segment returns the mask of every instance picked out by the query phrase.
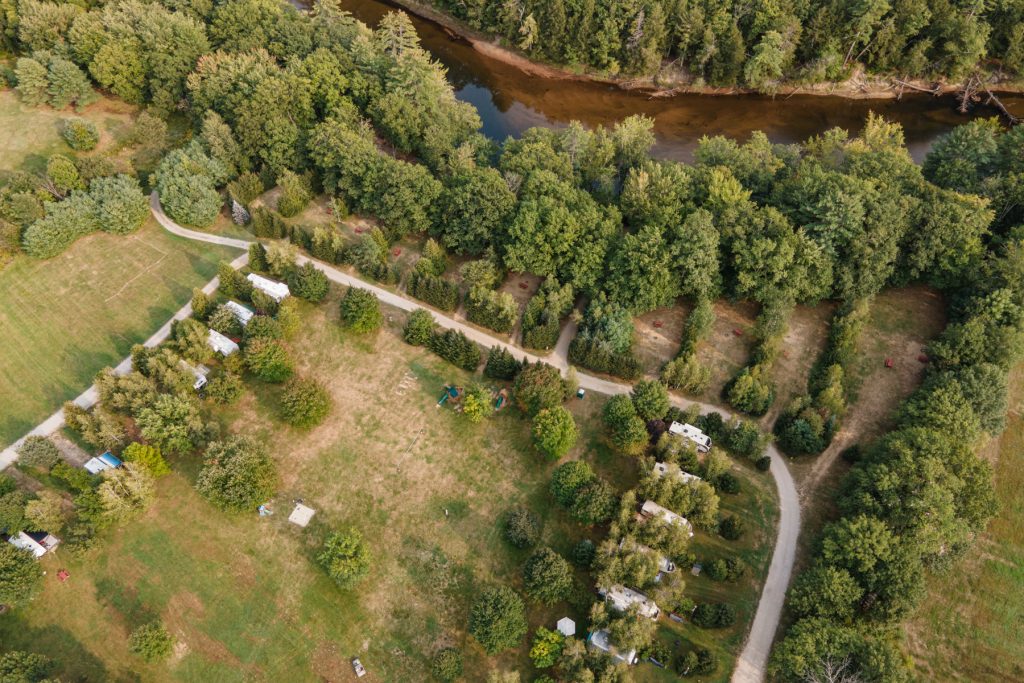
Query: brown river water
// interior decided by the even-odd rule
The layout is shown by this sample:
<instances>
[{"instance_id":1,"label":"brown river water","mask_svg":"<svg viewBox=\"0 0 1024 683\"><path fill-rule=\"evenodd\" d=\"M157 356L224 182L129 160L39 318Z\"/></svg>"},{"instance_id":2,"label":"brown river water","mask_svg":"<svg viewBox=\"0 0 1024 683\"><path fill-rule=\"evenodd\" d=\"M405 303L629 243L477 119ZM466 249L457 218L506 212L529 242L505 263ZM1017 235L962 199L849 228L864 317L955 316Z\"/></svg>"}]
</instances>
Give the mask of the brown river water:
<instances>
[{"instance_id":1,"label":"brown river water","mask_svg":"<svg viewBox=\"0 0 1024 683\"><path fill-rule=\"evenodd\" d=\"M575 119L589 126L607 125L632 114L643 113L655 119L655 156L689 162L698 141L703 135L723 135L744 141L752 131L762 130L776 143L794 143L837 126L856 134L870 111L902 124L909 150L919 162L937 137L974 116L995 116L995 110L980 107L968 115L958 114L954 96L935 97L921 93L907 94L901 100L885 99L868 100L816 95L796 95L789 97L685 94L653 99L646 93L623 90L612 85L578 80L543 78L526 74L518 68L477 52L468 41L453 38L434 22L410 15L417 29L423 46L445 65L459 98L475 105L483 122L483 133L499 141L534 126L563 126ZM378 0L342 0L342 7L372 27L394 7ZM1000 97L1013 114L1024 116L1024 96Z\"/></svg>"}]
</instances>

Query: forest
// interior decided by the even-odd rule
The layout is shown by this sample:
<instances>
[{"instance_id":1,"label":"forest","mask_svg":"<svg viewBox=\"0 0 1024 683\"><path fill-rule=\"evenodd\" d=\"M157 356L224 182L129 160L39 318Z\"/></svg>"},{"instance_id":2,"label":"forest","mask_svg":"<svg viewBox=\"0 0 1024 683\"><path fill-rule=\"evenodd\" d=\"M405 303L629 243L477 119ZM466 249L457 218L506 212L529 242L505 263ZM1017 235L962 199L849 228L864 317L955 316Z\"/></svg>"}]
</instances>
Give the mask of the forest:
<instances>
[{"instance_id":1,"label":"forest","mask_svg":"<svg viewBox=\"0 0 1024 683\"><path fill-rule=\"evenodd\" d=\"M320 190L332 195L335 214L374 215L382 227L352 243L329 231L292 227L266 208L252 210L250 228L259 237L288 238L322 260L353 264L371 279L399 282L389 247L407 234L427 234L434 240L408 279L410 293L444 310L454 310L465 284L478 324L505 330L508 312L494 286L508 270L546 278L523 323L531 345L544 348L578 296L589 301L569 355L578 366L634 380L640 372L632 353L633 316L684 298L693 303L679 354L663 371L667 385L695 393L708 381L693 352L714 320L710 302L719 297L756 302L760 307L751 362L729 383L724 398L739 411L761 416L775 400L768 371L780 352L789 314L797 303L839 302L827 347L817 362L805 397L787 407L775 430L790 454L818 453L839 427L847 398L845 371L866 307L886 287L921 281L942 290L950 303L950 325L928 349L928 379L900 410L895 431L861 449L838 502L841 516L822 533L815 563L795 580L790 602L795 621L777 646L772 667L777 680L806 680L834 660L852 661L864 681L903 680L910 675L900 651L897 625L922 595L924 575L964 554L995 511L990 467L974 451L1003 427L1008 370L1021 355L1024 327L1024 128L1005 129L995 120L975 120L939 141L921 167L912 162L899 127L873 116L856 138L837 128L798 145L775 145L759 132L744 141L704 138L692 164L652 160L652 120L633 116L610 128L533 129L500 145L482 136L477 111L456 99L442 69L421 47L406 15L392 12L372 31L327 0L319 0L307 15L274 0L115 1L92 7L35 0L2 1L0 20L6 47L19 55L8 77L24 98L62 107L88 99L93 86L142 106L154 117L188 117L192 140L167 154L143 183L156 188L168 214L181 224L208 226L224 207L224 192L243 221L252 199L276 184L298 206ZM618 19L596 18L575 53L545 52L546 57L611 63L635 48L620 44L641 11L645 55L695 55L711 82L734 82L744 72L745 40L757 45L788 30L788 70L862 60L873 68L962 75L985 57L1019 50L1022 24L1014 9L882 2L856 5L864 15L847 17L848 3L780 8L771 16L704 15L703 5L640 4ZM55 178L20 174L0 189L0 216L7 245L46 258L103 223L97 211L126 216L121 232L137 227L142 196L136 179L97 164L54 193ZM537 49L575 50L576 40L542 39L583 23L539 17ZM700 15L701 37L682 39L678 18L684 10ZM444 274L447 254L473 256L458 282ZM701 43L731 35L728 51ZM622 70L648 68L625 58Z\"/></svg>"},{"instance_id":2,"label":"forest","mask_svg":"<svg viewBox=\"0 0 1024 683\"><path fill-rule=\"evenodd\" d=\"M769 3L697 0L433 0L429 3L467 23L472 28L499 36L532 57L564 65L587 66L609 75L645 76L657 74L664 66L687 73L696 85L743 86L770 93L783 83L802 84L843 81L861 64L870 73L958 82L975 69L1018 74L1024 66L1024 7L1018 2L983 3L972 0L874 0L853 3L840 0L787 0Z\"/></svg>"}]
</instances>

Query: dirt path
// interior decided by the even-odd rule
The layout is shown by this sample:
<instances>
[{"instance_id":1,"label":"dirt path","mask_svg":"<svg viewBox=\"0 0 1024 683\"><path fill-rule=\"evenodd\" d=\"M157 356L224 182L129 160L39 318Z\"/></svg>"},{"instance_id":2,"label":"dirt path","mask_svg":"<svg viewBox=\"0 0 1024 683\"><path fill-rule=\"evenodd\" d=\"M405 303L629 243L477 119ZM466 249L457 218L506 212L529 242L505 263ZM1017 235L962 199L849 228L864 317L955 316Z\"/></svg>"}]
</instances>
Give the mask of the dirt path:
<instances>
[{"instance_id":1,"label":"dirt path","mask_svg":"<svg viewBox=\"0 0 1024 683\"><path fill-rule=\"evenodd\" d=\"M790 581L800 526L800 507L795 485L784 460L773 445L766 450L772 461L771 471L778 491L780 518L777 539L762 594L746 644L738 659L732 678L733 683L751 683L764 680L767 661L780 618L786 591ZM470 339L483 346L500 346L531 362L544 361L567 373L569 369L568 348L577 327L571 318L564 325L554 350L547 357L532 355L517 346L427 307L400 294L369 283L321 262L299 255L298 264L312 263L334 282L370 291L383 303L405 311L428 310L440 326L461 331ZM246 250L230 264L237 269L247 263L250 241L219 236L183 228L165 215L155 191L150 200L152 212L159 224L173 234L186 238ZM577 372L579 387L607 395L630 393L632 386ZM148 347L156 346L169 336L172 322L189 317L192 305L186 304L144 344ZM703 413L717 412L727 419L732 416L730 411L719 406L672 396L673 404L684 409L695 406ZM64 426L63 410L59 410L26 435L49 435ZM0 471L17 460L16 450L24 440L25 436L0 454ZM79 405L88 409L97 403L98 393L94 384L74 401ZM131 370L131 360L127 357L114 370L121 375ZM211 294L220 282L215 277L202 290Z\"/></svg>"}]
</instances>

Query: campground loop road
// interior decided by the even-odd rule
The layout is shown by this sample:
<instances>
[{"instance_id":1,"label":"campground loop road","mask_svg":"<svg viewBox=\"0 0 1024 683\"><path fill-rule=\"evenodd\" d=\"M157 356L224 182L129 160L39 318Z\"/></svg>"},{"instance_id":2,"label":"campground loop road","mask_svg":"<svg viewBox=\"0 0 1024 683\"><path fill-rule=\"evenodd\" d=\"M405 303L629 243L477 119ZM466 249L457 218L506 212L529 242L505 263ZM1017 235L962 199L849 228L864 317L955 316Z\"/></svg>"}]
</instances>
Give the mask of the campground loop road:
<instances>
[{"instance_id":1,"label":"campground loop road","mask_svg":"<svg viewBox=\"0 0 1024 683\"><path fill-rule=\"evenodd\" d=\"M783 458L773 444L766 450L771 459L771 471L778 491L780 517L776 542L763 590L745 647L741 652L731 679L733 683L753 683L765 680L767 661L779 622L792 571L800 525L799 499L795 484ZM473 341L485 347L499 346L531 362L542 361L557 367L563 374L569 371L568 348L577 326L571 321L564 326L554 350L547 356L536 356L511 343L508 338L499 338L427 307L398 293L369 283L322 262L299 255L298 264L313 263L333 282L370 291L383 303L406 311L427 310L439 326L460 331ZM152 212L158 223L169 232L184 238L246 250L254 242L210 234L182 227L169 218L162 209L157 193L153 192L150 199ZM608 395L630 393L631 385L607 380L581 372L576 372L580 388ZM701 413L719 412L727 420L733 413L718 406L673 396L672 403L681 408L697 407ZM146 342L145 346L155 346L169 336L171 323L189 316L192 308L187 304ZM25 436L51 434L63 425L63 413L61 409ZM0 470L14 462L21 440L0 453ZM81 406L90 407L96 403L98 396L94 385L74 400ZM131 365L128 357L115 370L121 374L129 372ZM248 262L247 253L232 261L232 266L237 268ZM216 277L202 289L208 293L213 292L219 283Z\"/></svg>"}]
</instances>

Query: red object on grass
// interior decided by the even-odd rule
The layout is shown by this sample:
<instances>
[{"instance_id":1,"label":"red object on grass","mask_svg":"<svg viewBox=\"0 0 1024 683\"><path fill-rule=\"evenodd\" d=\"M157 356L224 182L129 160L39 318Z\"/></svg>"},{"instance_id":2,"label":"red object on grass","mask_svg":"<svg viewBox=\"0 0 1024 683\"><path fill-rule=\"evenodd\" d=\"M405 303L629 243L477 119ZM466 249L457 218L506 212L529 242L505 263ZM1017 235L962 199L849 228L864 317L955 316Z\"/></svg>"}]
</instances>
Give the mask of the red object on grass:
<instances>
[{"instance_id":1,"label":"red object on grass","mask_svg":"<svg viewBox=\"0 0 1024 683\"><path fill-rule=\"evenodd\" d=\"M658 320L653 322L653 326L656 328L661 328L663 325L662 321Z\"/></svg>"},{"instance_id":2,"label":"red object on grass","mask_svg":"<svg viewBox=\"0 0 1024 683\"><path fill-rule=\"evenodd\" d=\"M355 227L354 230L356 234L362 234L363 230L363 228L361 227Z\"/></svg>"},{"instance_id":3,"label":"red object on grass","mask_svg":"<svg viewBox=\"0 0 1024 683\"><path fill-rule=\"evenodd\" d=\"M65 582L70 576L69 572L65 569L60 569L57 574L57 578L62 582Z\"/></svg>"},{"instance_id":4,"label":"red object on grass","mask_svg":"<svg viewBox=\"0 0 1024 683\"><path fill-rule=\"evenodd\" d=\"M920 354L918 357L918 361L922 363L928 363L930 359L929 358L926 354Z\"/></svg>"},{"instance_id":5,"label":"red object on grass","mask_svg":"<svg viewBox=\"0 0 1024 683\"><path fill-rule=\"evenodd\" d=\"M394 256L398 257L401 253L401 248L399 247L395 247L392 252Z\"/></svg>"},{"instance_id":6,"label":"red object on grass","mask_svg":"<svg viewBox=\"0 0 1024 683\"><path fill-rule=\"evenodd\" d=\"M888 368L892 368L893 366L893 360L890 358L886 358L885 363L885 367Z\"/></svg>"},{"instance_id":7,"label":"red object on grass","mask_svg":"<svg viewBox=\"0 0 1024 683\"><path fill-rule=\"evenodd\" d=\"M525 282L519 282L517 286L521 289L528 289L528 284Z\"/></svg>"},{"instance_id":8,"label":"red object on grass","mask_svg":"<svg viewBox=\"0 0 1024 683\"><path fill-rule=\"evenodd\" d=\"M732 332L735 336L739 337L743 334L741 330L737 328L734 328Z\"/></svg>"}]
</instances>

